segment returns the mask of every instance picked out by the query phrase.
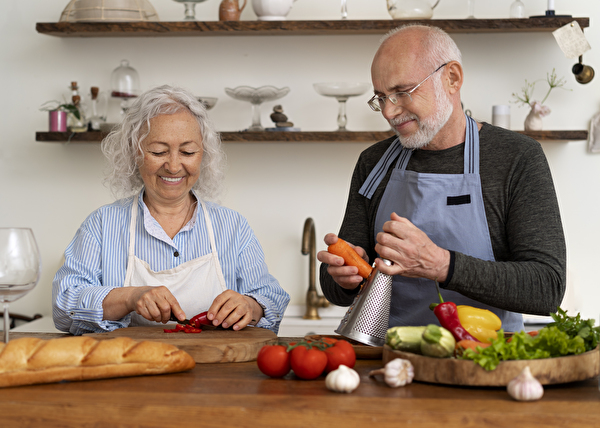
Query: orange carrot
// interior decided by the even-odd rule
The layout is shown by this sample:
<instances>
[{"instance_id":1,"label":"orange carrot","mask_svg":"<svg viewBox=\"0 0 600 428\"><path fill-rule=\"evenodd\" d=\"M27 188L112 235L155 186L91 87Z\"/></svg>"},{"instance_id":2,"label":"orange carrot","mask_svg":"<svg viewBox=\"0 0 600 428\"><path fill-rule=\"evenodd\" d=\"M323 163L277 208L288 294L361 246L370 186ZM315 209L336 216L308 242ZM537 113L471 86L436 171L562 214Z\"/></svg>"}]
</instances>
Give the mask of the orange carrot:
<instances>
[{"instance_id":1,"label":"orange carrot","mask_svg":"<svg viewBox=\"0 0 600 428\"><path fill-rule=\"evenodd\" d=\"M346 265L350 266L354 266L358 268L358 274L364 278L368 278L373 268L363 259L358 254L348 243L340 238L339 237L336 243L328 246L328 252L339 256L343 258Z\"/></svg>"},{"instance_id":2,"label":"orange carrot","mask_svg":"<svg viewBox=\"0 0 600 428\"><path fill-rule=\"evenodd\" d=\"M485 348L491 345L489 344L491 343L484 343L472 340L468 340L464 339L466 340L461 340L456 343L455 348L459 353L467 349L471 349L476 352L477 352L477 347Z\"/></svg>"}]
</instances>

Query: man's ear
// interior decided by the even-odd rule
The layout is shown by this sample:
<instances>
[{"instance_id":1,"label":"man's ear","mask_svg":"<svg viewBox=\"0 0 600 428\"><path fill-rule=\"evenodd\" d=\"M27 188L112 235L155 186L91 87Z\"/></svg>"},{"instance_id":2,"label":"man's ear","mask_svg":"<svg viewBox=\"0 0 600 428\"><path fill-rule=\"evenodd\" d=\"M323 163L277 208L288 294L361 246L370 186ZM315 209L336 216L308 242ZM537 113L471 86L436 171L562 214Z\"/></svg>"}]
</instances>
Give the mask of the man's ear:
<instances>
[{"instance_id":1,"label":"man's ear","mask_svg":"<svg viewBox=\"0 0 600 428\"><path fill-rule=\"evenodd\" d=\"M460 63L456 61L450 61L446 67L447 69L446 76L447 80L446 81L448 85L450 95L458 92L462 86L463 82L463 71L462 67Z\"/></svg>"}]
</instances>

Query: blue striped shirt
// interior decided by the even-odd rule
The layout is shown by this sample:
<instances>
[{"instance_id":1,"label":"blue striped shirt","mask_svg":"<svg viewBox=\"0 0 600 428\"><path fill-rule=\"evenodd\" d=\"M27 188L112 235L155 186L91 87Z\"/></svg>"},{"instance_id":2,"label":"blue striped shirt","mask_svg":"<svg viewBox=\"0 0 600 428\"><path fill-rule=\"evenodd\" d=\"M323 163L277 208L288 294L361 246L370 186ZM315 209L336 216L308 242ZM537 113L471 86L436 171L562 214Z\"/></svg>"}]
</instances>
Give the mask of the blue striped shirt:
<instances>
[{"instance_id":1,"label":"blue striped shirt","mask_svg":"<svg viewBox=\"0 0 600 428\"><path fill-rule=\"evenodd\" d=\"M129 326L131 313L117 321L103 320L102 301L112 289L123 286L127 268L131 207L134 201L139 204L135 243L135 255L148 263L153 271L167 270L210 253L211 249L203 211L199 203L191 221L171 240L149 212L141 195L120 200L95 210L83 223L65 252L65 262L56 274L53 283L53 317L56 328L77 335L85 333L110 331ZM210 202L205 202L214 230L218 255L227 288L255 299L264 308L264 317L259 320L257 326L269 329L277 333L282 317L290 298L273 276L269 274L262 248L246 219L237 212Z\"/></svg>"}]
</instances>

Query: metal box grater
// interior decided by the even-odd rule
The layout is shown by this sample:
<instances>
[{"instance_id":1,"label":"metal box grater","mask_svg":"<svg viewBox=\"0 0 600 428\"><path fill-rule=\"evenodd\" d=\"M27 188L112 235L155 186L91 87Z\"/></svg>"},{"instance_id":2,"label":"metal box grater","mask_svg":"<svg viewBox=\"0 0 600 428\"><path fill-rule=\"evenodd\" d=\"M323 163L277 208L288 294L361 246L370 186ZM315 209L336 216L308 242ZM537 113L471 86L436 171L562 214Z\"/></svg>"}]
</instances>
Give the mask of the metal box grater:
<instances>
[{"instance_id":1,"label":"metal box grater","mask_svg":"<svg viewBox=\"0 0 600 428\"><path fill-rule=\"evenodd\" d=\"M367 281L344 316L339 326L334 332L364 344L375 346L382 346L385 342L385 336L388 329L392 286L392 276L382 273L375 268ZM383 260L386 264L391 265L391 261Z\"/></svg>"}]
</instances>

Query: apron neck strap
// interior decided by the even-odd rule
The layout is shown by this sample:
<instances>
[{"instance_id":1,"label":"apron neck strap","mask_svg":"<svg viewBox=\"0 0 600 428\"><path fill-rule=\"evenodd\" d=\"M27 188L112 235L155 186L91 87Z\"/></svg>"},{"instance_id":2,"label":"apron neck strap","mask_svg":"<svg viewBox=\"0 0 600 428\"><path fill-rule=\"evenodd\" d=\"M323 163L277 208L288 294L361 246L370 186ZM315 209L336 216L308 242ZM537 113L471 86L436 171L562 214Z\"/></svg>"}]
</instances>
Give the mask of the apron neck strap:
<instances>
[{"instance_id":1,"label":"apron neck strap","mask_svg":"<svg viewBox=\"0 0 600 428\"><path fill-rule=\"evenodd\" d=\"M465 115L466 119L465 145L464 160L464 173L475 174L479 174L479 136L477 124L474 119L467 115Z\"/></svg>"}]
</instances>

